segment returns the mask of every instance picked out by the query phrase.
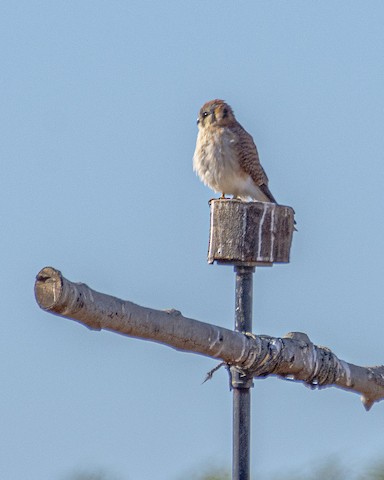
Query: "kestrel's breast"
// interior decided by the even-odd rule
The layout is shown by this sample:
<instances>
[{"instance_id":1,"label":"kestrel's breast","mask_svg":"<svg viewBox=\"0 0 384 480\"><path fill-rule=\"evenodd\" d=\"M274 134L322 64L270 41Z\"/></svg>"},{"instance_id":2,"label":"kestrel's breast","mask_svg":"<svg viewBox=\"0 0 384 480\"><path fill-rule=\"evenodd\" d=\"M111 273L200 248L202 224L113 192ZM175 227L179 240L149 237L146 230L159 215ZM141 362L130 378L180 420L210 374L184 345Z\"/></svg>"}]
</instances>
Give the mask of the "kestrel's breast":
<instances>
[{"instance_id":1,"label":"kestrel's breast","mask_svg":"<svg viewBox=\"0 0 384 480\"><path fill-rule=\"evenodd\" d=\"M199 130L193 161L193 165L194 169L204 183L217 192L222 192L235 195L240 194L239 189L239 184L244 180L246 176L240 168L237 148L238 138L236 134L225 128L218 128L208 131Z\"/></svg>"}]
</instances>

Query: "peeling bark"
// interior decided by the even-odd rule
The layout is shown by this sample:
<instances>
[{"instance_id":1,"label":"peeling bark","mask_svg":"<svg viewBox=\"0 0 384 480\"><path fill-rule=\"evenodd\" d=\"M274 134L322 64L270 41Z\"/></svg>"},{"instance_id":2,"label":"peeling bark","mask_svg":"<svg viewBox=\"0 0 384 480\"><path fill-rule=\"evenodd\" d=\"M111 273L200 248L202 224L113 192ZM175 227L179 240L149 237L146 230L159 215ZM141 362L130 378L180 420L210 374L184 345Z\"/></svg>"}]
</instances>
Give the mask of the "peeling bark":
<instances>
[{"instance_id":1,"label":"peeling bark","mask_svg":"<svg viewBox=\"0 0 384 480\"><path fill-rule=\"evenodd\" d=\"M241 333L185 317L175 309L161 311L148 308L104 294L95 291L82 283L74 283L64 278L61 272L51 267L45 267L37 275L35 285L35 295L37 303L43 310L78 322L93 330L103 329L130 336L160 343L181 351L187 351L219 359L249 377L265 377L272 375L304 383L311 388L321 388L334 386L360 394L364 406L368 411L373 404L384 398L384 366L361 367L341 360L328 348L314 345L306 334L297 332L290 333L280 338Z\"/></svg>"}]
</instances>

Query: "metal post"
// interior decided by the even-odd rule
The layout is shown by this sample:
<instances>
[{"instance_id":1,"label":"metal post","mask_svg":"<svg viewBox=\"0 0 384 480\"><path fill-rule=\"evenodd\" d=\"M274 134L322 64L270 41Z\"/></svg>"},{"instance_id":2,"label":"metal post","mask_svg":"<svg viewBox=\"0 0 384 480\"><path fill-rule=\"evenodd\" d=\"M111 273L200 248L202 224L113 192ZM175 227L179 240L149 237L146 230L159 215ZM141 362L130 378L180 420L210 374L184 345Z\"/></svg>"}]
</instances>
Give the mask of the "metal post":
<instances>
[{"instance_id":1,"label":"metal post","mask_svg":"<svg viewBox=\"0 0 384 480\"><path fill-rule=\"evenodd\" d=\"M253 385L252 378L241 376L235 369L231 369L231 379L233 390L233 457L232 480L250 480L250 389ZM252 305L253 283L253 274L256 268L248 266L235 266L236 277L235 318L235 330L243 332L252 332Z\"/></svg>"}]
</instances>

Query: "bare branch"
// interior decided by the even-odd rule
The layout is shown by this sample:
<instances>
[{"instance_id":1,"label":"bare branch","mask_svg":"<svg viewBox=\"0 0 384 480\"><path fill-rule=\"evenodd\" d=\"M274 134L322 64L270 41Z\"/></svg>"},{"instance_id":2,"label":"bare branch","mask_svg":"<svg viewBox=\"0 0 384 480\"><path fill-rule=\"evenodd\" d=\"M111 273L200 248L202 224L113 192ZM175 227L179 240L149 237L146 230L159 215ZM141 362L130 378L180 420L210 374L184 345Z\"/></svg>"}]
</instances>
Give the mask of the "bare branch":
<instances>
[{"instance_id":1,"label":"bare branch","mask_svg":"<svg viewBox=\"0 0 384 480\"><path fill-rule=\"evenodd\" d=\"M274 375L287 379L300 381L313 388L333 386L360 393L365 408L369 410L374 403L384 399L384 366L362 367L342 361L326 347L315 346L305 333L290 333L281 338L240 333L185 317L177 310L160 311L140 306L93 290L83 283L74 283L64 278L59 270L49 267L41 269L36 278L35 289L36 300L41 308L51 313L77 321L94 330L105 329L133 337L140 338L164 344L178 350L191 352L222 360L248 377L263 377Z\"/></svg>"}]
</instances>

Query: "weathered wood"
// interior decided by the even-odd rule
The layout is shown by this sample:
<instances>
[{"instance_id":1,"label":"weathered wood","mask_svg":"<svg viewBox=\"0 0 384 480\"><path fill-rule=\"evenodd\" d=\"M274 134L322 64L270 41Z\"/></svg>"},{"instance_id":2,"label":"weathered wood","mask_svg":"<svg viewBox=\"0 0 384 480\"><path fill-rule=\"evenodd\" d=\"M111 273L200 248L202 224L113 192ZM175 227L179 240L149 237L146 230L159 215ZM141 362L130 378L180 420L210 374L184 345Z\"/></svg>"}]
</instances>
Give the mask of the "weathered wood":
<instances>
[{"instance_id":1,"label":"weathered wood","mask_svg":"<svg viewBox=\"0 0 384 480\"><path fill-rule=\"evenodd\" d=\"M270 266L274 263L288 263L294 228L294 212L291 207L261 202L246 202L230 199L212 199L210 203L211 213L209 246L208 251L208 263L218 262L223 264L256 266L261 265Z\"/></svg>"},{"instance_id":2,"label":"weathered wood","mask_svg":"<svg viewBox=\"0 0 384 480\"><path fill-rule=\"evenodd\" d=\"M219 359L232 366L238 368L241 373L253 377L264 377L272 375L302 382L313 388L321 388L332 385L347 390L361 393L364 406L368 410L374 403L384 399L384 366L361 367L341 360L327 348L314 345L304 333L291 333L281 338L259 335L245 334L185 317L177 310L160 311L140 306L93 290L83 283L73 283L62 276L61 272L51 267L45 267L37 274L35 285L35 297L39 306L46 311L70 319L75 320L93 330L105 329L133 337L154 341L182 351L187 351Z\"/></svg>"}]
</instances>

